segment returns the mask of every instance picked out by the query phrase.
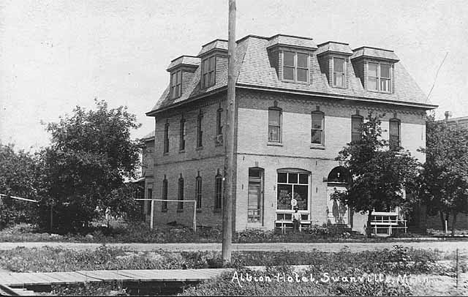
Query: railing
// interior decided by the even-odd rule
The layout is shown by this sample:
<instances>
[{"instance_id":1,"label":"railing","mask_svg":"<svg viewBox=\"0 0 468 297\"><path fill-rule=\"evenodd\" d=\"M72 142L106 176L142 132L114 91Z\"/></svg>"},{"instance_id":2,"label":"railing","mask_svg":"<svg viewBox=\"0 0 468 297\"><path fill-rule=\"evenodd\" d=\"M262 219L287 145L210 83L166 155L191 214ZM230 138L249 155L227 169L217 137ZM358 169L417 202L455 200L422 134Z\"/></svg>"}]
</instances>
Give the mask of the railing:
<instances>
[{"instance_id":1,"label":"railing","mask_svg":"<svg viewBox=\"0 0 468 297\"><path fill-rule=\"evenodd\" d=\"M371 225L372 231L376 236L380 235L384 235L389 236L393 233L394 230L404 229L405 234L407 230L406 220L399 219L399 215L396 213L387 213L383 212L381 213L374 213L372 216Z\"/></svg>"}]
</instances>

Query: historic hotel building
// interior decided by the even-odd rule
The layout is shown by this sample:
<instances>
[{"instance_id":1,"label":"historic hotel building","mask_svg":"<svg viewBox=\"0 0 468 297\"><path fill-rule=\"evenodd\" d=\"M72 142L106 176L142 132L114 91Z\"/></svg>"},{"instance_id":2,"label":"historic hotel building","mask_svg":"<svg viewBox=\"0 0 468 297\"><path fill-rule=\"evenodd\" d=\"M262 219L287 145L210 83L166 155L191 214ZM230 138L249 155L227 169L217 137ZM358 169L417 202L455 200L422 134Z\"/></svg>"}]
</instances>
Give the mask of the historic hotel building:
<instances>
[{"instance_id":1,"label":"historic hotel building","mask_svg":"<svg viewBox=\"0 0 468 297\"><path fill-rule=\"evenodd\" d=\"M384 137L412 152L420 160L425 157L416 150L425 146L425 111L437 107L428 103L424 94L403 66L396 54L390 50L363 46L353 50L345 43L329 41L318 45L310 38L282 35L267 37L249 35L237 41L236 58L237 69L236 94L238 103L235 150L236 162L234 217L235 231L251 228L272 229L282 221L290 222L295 198L304 224L345 224L361 232L366 220L362 215L354 214L330 198L330 194L344 189L346 181L346 171L335 159L339 151L353 139L360 137L358 127L370 112L386 115L382 119ZM226 106L227 72L227 41L218 39L204 45L197 56L182 56L172 61L167 70L170 75L170 83L153 108L147 115L155 118L155 136L153 185L151 190L153 198L165 200L196 200L197 225L210 226L221 225L224 157L225 149L223 141ZM159 201L155 201L152 206L154 225L176 221L191 227L195 204Z\"/></svg>"}]
</instances>

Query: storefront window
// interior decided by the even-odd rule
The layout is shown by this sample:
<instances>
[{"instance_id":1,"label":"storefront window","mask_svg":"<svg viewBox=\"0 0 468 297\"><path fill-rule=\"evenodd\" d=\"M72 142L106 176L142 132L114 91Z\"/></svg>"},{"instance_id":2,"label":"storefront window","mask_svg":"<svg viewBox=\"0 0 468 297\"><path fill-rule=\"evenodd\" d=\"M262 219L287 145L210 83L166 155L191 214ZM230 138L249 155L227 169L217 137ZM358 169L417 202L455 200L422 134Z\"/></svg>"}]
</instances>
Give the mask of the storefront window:
<instances>
[{"instance_id":1,"label":"storefront window","mask_svg":"<svg viewBox=\"0 0 468 297\"><path fill-rule=\"evenodd\" d=\"M278 172L277 183L277 210L292 210L296 205L299 210L308 210L309 177L309 173L291 172Z\"/></svg>"}]
</instances>

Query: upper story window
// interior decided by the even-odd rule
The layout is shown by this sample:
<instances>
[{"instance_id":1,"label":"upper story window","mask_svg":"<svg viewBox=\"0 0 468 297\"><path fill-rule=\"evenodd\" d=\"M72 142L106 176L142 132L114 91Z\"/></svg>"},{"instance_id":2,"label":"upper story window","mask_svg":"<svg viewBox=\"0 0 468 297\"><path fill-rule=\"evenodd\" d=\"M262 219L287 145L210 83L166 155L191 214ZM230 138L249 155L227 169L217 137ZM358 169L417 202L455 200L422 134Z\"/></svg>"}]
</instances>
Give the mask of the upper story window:
<instances>
[{"instance_id":1,"label":"upper story window","mask_svg":"<svg viewBox=\"0 0 468 297\"><path fill-rule=\"evenodd\" d=\"M221 135L222 133L223 128L222 117L223 109L221 108L220 107L217 111L217 117L216 119L217 123L216 130L216 135Z\"/></svg>"},{"instance_id":2,"label":"upper story window","mask_svg":"<svg viewBox=\"0 0 468 297\"><path fill-rule=\"evenodd\" d=\"M393 150L399 150L401 144L400 141L401 141L400 134L400 120L396 119L390 119L389 126L389 141L390 149Z\"/></svg>"},{"instance_id":3,"label":"upper story window","mask_svg":"<svg viewBox=\"0 0 468 297\"><path fill-rule=\"evenodd\" d=\"M186 121L183 117L180 121L180 130L179 149L180 151L184 151L185 149L185 145L186 127Z\"/></svg>"},{"instance_id":4,"label":"upper story window","mask_svg":"<svg viewBox=\"0 0 468 297\"><path fill-rule=\"evenodd\" d=\"M309 54L292 51L286 51L286 50L282 52L283 54L283 80L290 81L301 82L305 82L305 83L309 82Z\"/></svg>"},{"instance_id":5,"label":"upper story window","mask_svg":"<svg viewBox=\"0 0 468 297\"><path fill-rule=\"evenodd\" d=\"M361 126L363 122L363 117L358 115L354 116L352 116L351 121L351 140L352 142L361 140L362 136L362 133Z\"/></svg>"},{"instance_id":6,"label":"upper story window","mask_svg":"<svg viewBox=\"0 0 468 297\"><path fill-rule=\"evenodd\" d=\"M391 74L391 65L389 64L377 62L368 62L367 77L367 89L372 91L376 91L389 93L392 91L391 88L392 83Z\"/></svg>"},{"instance_id":7,"label":"upper story window","mask_svg":"<svg viewBox=\"0 0 468 297\"><path fill-rule=\"evenodd\" d=\"M268 111L268 142L281 143L281 122L282 110L279 108L270 108Z\"/></svg>"},{"instance_id":8,"label":"upper story window","mask_svg":"<svg viewBox=\"0 0 468 297\"><path fill-rule=\"evenodd\" d=\"M173 98L177 98L181 96L182 84L182 71L177 71L171 74L171 97Z\"/></svg>"},{"instance_id":9,"label":"upper story window","mask_svg":"<svg viewBox=\"0 0 468 297\"><path fill-rule=\"evenodd\" d=\"M320 145L324 145L325 134L324 131L324 116L323 112L318 111L314 111L311 115L311 143L313 144Z\"/></svg>"},{"instance_id":10,"label":"upper story window","mask_svg":"<svg viewBox=\"0 0 468 297\"><path fill-rule=\"evenodd\" d=\"M202 115L201 111L197 117L197 148L199 148L203 147L203 134L202 127L203 113Z\"/></svg>"},{"instance_id":11,"label":"upper story window","mask_svg":"<svg viewBox=\"0 0 468 297\"><path fill-rule=\"evenodd\" d=\"M214 85L215 83L215 71L216 57L212 56L202 61L202 65L201 72L202 70L201 77L201 88L207 88Z\"/></svg>"},{"instance_id":12,"label":"upper story window","mask_svg":"<svg viewBox=\"0 0 468 297\"><path fill-rule=\"evenodd\" d=\"M169 152L169 124L167 121L164 128L163 151L163 153L166 154Z\"/></svg>"},{"instance_id":13,"label":"upper story window","mask_svg":"<svg viewBox=\"0 0 468 297\"><path fill-rule=\"evenodd\" d=\"M346 86L346 60L343 58L333 57L332 60L333 65L332 68L333 69L332 84L334 87L338 87L345 88Z\"/></svg>"}]
</instances>

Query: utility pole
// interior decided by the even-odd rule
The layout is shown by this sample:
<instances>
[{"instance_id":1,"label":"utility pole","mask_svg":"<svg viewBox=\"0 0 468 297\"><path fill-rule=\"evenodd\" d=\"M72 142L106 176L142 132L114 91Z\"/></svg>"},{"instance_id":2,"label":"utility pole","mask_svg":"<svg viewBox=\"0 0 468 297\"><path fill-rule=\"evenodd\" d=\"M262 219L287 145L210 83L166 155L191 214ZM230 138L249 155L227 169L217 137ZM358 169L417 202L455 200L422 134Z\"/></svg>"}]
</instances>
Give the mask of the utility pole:
<instances>
[{"instance_id":1,"label":"utility pole","mask_svg":"<svg viewBox=\"0 0 468 297\"><path fill-rule=\"evenodd\" d=\"M236 45L235 38L236 0L229 0L228 38L228 81L227 96L226 131L225 148L226 152L225 167L225 185L223 201L223 227L222 250L222 254L223 264L231 262L232 228L232 220L233 198L234 187L235 165L234 151L236 119L236 114L235 75L235 49Z\"/></svg>"}]
</instances>

